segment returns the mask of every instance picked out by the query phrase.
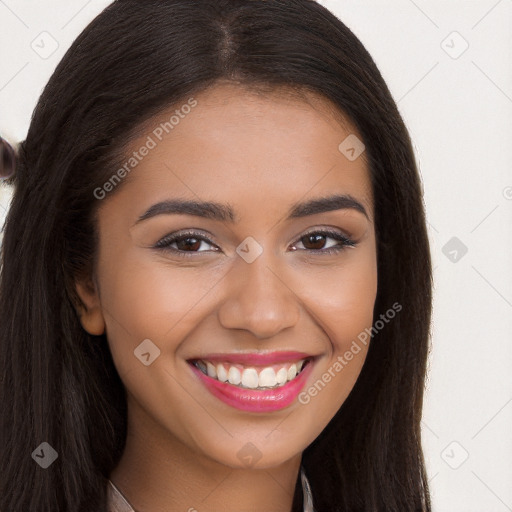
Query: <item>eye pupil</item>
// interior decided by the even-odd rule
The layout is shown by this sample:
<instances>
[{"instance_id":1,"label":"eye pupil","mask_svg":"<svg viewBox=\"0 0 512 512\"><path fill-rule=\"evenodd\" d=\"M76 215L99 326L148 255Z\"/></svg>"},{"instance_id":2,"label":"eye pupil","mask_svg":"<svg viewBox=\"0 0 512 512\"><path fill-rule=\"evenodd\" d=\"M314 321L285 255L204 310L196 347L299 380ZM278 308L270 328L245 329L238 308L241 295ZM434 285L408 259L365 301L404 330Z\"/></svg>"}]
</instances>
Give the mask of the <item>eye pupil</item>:
<instances>
[{"instance_id":1,"label":"eye pupil","mask_svg":"<svg viewBox=\"0 0 512 512\"><path fill-rule=\"evenodd\" d=\"M307 248L316 249L321 249L325 243L325 235L319 234L310 234L303 238L308 242L306 243L303 242L305 247ZM313 245L313 247L310 247L306 246L310 243L314 244Z\"/></svg>"}]
</instances>

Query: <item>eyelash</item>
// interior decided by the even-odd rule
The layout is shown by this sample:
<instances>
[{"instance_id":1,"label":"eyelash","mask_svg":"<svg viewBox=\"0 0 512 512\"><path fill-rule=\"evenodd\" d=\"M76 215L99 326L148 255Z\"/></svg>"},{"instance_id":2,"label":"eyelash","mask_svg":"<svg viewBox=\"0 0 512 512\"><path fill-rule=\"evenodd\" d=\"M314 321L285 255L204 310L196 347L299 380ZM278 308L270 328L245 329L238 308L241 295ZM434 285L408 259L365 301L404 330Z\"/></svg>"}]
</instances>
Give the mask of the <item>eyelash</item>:
<instances>
[{"instance_id":1,"label":"eyelash","mask_svg":"<svg viewBox=\"0 0 512 512\"><path fill-rule=\"evenodd\" d=\"M165 251L169 251L181 257L194 257L193 254L196 254L209 251L187 251L171 248L171 244L191 238L208 243L217 247L213 242L198 232L192 231L187 232L175 233L168 235L155 244L154 248ZM354 247L358 244L355 241L336 231L328 230L315 230L306 233L299 238L296 243L301 241L304 238L311 235L323 235L341 242L341 245L335 246L325 249L298 249L315 254L335 254L345 250L349 247Z\"/></svg>"}]
</instances>

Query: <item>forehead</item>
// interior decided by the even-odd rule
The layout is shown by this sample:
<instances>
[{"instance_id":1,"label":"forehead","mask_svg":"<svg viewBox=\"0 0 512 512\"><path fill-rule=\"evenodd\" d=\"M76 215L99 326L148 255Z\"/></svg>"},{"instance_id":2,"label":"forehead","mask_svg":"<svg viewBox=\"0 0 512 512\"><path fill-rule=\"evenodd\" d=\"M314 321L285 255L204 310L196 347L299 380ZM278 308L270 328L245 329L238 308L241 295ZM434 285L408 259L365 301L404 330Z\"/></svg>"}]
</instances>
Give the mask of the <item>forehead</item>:
<instances>
[{"instance_id":1,"label":"forehead","mask_svg":"<svg viewBox=\"0 0 512 512\"><path fill-rule=\"evenodd\" d=\"M126 161L145 146L151 148L138 155L137 164L124 181L121 193L132 205L151 200L163 200L173 195L228 202L232 204L274 207L278 211L280 204L285 208L301 199L334 193L351 194L364 203L369 215L373 215L372 193L365 151L355 160L345 151L347 145L360 144L355 150L362 150L361 138L353 125L330 101L314 93L283 88L275 89L249 88L229 83L221 83L162 111L138 127L135 138L130 141L125 151Z\"/></svg>"}]
</instances>

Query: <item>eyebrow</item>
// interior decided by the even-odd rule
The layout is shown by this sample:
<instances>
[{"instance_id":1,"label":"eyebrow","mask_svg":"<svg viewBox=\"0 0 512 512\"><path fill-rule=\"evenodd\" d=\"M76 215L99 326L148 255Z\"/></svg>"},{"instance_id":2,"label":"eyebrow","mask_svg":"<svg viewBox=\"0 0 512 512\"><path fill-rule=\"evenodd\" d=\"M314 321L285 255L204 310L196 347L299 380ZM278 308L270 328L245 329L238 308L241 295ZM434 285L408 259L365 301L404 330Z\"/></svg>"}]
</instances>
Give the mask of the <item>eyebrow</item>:
<instances>
[{"instance_id":1,"label":"eyebrow","mask_svg":"<svg viewBox=\"0 0 512 512\"><path fill-rule=\"evenodd\" d=\"M211 202L196 201L192 200L173 199L160 202L153 205L144 213L138 218L135 224L159 215L167 214L191 215L219 221L234 223L238 221L234 210L230 205ZM334 195L327 197L323 197L296 204L292 206L288 213L287 220L291 219L304 217L316 214L345 209L352 209L361 213L369 220L368 213L362 204L352 196L348 195Z\"/></svg>"}]
</instances>

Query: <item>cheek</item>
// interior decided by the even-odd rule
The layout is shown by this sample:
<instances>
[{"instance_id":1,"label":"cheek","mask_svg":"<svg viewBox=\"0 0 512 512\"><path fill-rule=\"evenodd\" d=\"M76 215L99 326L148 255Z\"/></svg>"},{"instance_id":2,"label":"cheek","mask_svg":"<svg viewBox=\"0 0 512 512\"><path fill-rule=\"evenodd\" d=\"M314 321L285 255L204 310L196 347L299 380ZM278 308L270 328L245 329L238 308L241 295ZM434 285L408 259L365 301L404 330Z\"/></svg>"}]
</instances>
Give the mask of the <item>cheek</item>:
<instances>
[{"instance_id":1,"label":"cheek","mask_svg":"<svg viewBox=\"0 0 512 512\"><path fill-rule=\"evenodd\" d=\"M308 312L315 320L328 339L322 341L323 353L313 387L305 390L304 405L313 400L324 413L324 421L328 421L344 401L352 389L359 375L367 353L370 339L368 335L372 326L375 301L377 293L377 267L375 253L371 248L367 251L361 251L346 258L337 269L330 268L304 274L302 279L303 295L309 289L307 302Z\"/></svg>"},{"instance_id":2,"label":"cheek","mask_svg":"<svg viewBox=\"0 0 512 512\"><path fill-rule=\"evenodd\" d=\"M369 246L368 250L355 252L342 261L337 267L332 266L301 273L301 295L307 298L307 306L309 314L315 318L320 327L327 335L330 341L332 353L344 352L365 328L371 327L373 319L373 312L377 291L377 265L374 251Z\"/></svg>"},{"instance_id":3,"label":"cheek","mask_svg":"<svg viewBox=\"0 0 512 512\"><path fill-rule=\"evenodd\" d=\"M306 412L302 415L304 431L309 433L308 443L313 441L339 410L352 390L359 376L367 354L370 339L364 329L371 329L373 318L373 312L377 290L377 269L374 255L359 253L357 258L335 271L330 269L316 275L316 279L304 280L305 285L310 284L311 292L308 299L309 312L315 319L328 338L328 349L324 341L324 354L318 362L317 370L309 383L299 395L298 400Z\"/></svg>"},{"instance_id":4,"label":"cheek","mask_svg":"<svg viewBox=\"0 0 512 512\"><path fill-rule=\"evenodd\" d=\"M107 336L113 357L120 374L125 373L141 364L134 356L134 351L144 340L149 339L161 350L161 356L171 359L177 346L198 323L198 317L201 313L205 298L222 277L223 271L213 271L207 272L198 268L181 268L174 263L167 265L164 259L149 258L137 251L116 250L117 257L107 261L100 267L101 297L106 323Z\"/></svg>"}]
</instances>

